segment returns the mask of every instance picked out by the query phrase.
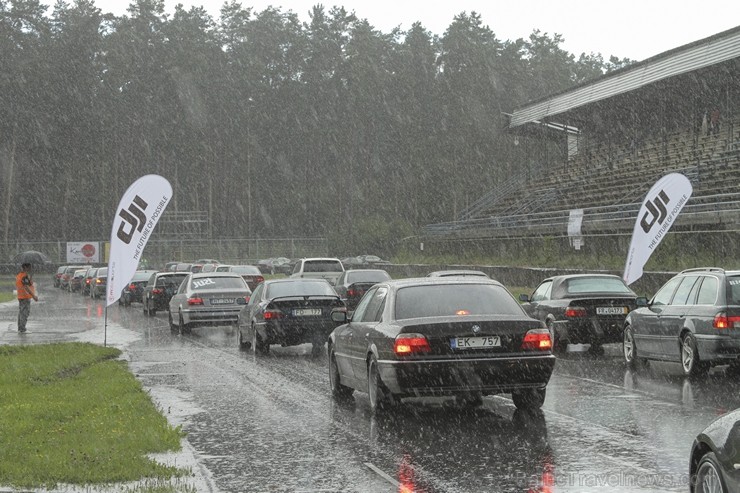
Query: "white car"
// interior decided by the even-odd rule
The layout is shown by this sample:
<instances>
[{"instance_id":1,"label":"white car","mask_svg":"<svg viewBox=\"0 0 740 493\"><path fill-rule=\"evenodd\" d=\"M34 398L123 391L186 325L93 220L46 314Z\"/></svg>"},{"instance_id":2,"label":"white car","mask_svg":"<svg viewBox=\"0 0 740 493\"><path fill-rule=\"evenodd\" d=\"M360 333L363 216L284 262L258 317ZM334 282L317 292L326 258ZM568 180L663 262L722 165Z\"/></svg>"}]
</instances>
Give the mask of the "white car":
<instances>
[{"instance_id":1,"label":"white car","mask_svg":"<svg viewBox=\"0 0 740 493\"><path fill-rule=\"evenodd\" d=\"M317 278L327 280L332 286L336 285L337 280L345 270L341 261L337 258L303 258L296 263L293 271L290 277L295 278Z\"/></svg>"}]
</instances>

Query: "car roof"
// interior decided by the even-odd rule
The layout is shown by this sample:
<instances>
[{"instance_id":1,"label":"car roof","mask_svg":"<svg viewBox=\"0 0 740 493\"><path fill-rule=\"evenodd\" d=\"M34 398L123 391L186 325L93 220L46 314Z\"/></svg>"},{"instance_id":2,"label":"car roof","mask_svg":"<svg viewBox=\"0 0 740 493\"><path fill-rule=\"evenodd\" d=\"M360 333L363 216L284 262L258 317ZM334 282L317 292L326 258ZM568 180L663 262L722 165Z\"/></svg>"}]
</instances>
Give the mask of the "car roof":
<instances>
[{"instance_id":1,"label":"car roof","mask_svg":"<svg viewBox=\"0 0 740 493\"><path fill-rule=\"evenodd\" d=\"M500 282L489 278L479 277L421 277L419 278L409 278L384 281L376 285L386 285L397 288L413 286L436 285L451 285L464 284L468 285L479 284L489 284L504 287Z\"/></svg>"},{"instance_id":2,"label":"car roof","mask_svg":"<svg viewBox=\"0 0 740 493\"><path fill-rule=\"evenodd\" d=\"M297 278L287 277L289 278L269 279L262 282L265 284L290 283L308 283L323 282L327 284L331 285L326 279L320 278Z\"/></svg>"},{"instance_id":3,"label":"car roof","mask_svg":"<svg viewBox=\"0 0 740 493\"><path fill-rule=\"evenodd\" d=\"M192 278L213 277L233 277L242 279L240 275L232 272L219 272L211 271L213 272L201 273L203 272L196 273L192 273Z\"/></svg>"},{"instance_id":4,"label":"car roof","mask_svg":"<svg viewBox=\"0 0 740 493\"><path fill-rule=\"evenodd\" d=\"M440 270L438 271L433 271L426 276L431 277L439 277L461 275L478 275L481 277L489 277L485 272L477 270Z\"/></svg>"},{"instance_id":5,"label":"car roof","mask_svg":"<svg viewBox=\"0 0 740 493\"><path fill-rule=\"evenodd\" d=\"M543 280L557 280L561 281L566 280L577 278L600 277L604 277L621 279L621 277L613 274L605 273L582 273L578 274L565 274L552 276Z\"/></svg>"},{"instance_id":6,"label":"car roof","mask_svg":"<svg viewBox=\"0 0 740 493\"><path fill-rule=\"evenodd\" d=\"M388 273L386 270L382 269L356 269L352 268L345 271L345 272L350 273L374 272L383 272L387 274Z\"/></svg>"},{"instance_id":7,"label":"car roof","mask_svg":"<svg viewBox=\"0 0 740 493\"><path fill-rule=\"evenodd\" d=\"M307 261L337 261L341 262L339 258L321 257L312 257L308 258L303 258L300 260Z\"/></svg>"}]
</instances>

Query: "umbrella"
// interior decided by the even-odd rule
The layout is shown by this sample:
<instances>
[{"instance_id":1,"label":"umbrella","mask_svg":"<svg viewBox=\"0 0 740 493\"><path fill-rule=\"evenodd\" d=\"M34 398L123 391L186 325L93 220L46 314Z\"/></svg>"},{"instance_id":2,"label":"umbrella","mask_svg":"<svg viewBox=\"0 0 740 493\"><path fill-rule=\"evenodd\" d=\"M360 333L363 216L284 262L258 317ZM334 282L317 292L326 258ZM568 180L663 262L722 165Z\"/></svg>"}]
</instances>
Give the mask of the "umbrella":
<instances>
[{"instance_id":1,"label":"umbrella","mask_svg":"<svg viewBox=\"0 0 740 493\"><path fill-rule=\"evenodd\" d=\"M27 263L32 264L45 264L51 262L49 258L44 254L38 251L31 250L25 251L18 254L13 258L13 262L19 264L23 264Z\"/></svg>"}]
</instances>

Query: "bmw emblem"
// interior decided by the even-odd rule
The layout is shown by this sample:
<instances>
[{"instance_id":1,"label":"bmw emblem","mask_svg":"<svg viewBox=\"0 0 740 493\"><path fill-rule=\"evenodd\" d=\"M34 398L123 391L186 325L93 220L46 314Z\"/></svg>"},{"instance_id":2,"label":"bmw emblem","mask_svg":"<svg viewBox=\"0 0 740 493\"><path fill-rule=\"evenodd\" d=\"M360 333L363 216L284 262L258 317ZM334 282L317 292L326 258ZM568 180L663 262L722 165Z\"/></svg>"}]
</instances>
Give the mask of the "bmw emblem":
<instances>
[{"instance_id":1,"label":"bmw emblem","mask_svg":"<svg viewBox=\"0 0 740 493\"><path fill-rule=\"evenodd\" d=\"M481 329L479 325L473 325L472 328L471 327L473 333L475 334L479 333Z\"/></svg>"}]
</instances>

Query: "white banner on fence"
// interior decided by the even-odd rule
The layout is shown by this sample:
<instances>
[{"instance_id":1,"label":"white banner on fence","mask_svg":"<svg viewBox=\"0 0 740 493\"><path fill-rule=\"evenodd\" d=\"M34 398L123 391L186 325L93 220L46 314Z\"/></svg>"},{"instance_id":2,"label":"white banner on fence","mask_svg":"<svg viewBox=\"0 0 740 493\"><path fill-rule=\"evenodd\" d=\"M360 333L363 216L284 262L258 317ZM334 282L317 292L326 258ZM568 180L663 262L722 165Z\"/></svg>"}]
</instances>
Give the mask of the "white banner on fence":
<instances>
[{"instance_id":1,"label":"white banner on fence","mask_svg":"<svg viewBox=\"0 0 740 493\"><path fill-rule=\"evenodd\" d=\"M118 212L114 218L111 237L107 279L106 299L107 307L120 298L123 287L130 281L136 270L147 242L153 230L164 211L172 196L172 187L166 179L157 175L147 175L140 178L131 185L125 193L118 206Z\"/></svg>"},{"instance_id":2,"label":"white banner on fence","mask_svg":"<svg viewBox=\"0 0 740 493\"><path fill-rule=\"evenodd\" d=\"M650 257L667 233L682 209L691 196L693 189L691 183L683 174L671 173L659 179L647 194L637 217L628 254L623 278L626 284L631 284L642 276L644 266Z\"/></svg>"},{"instance_id":3,"label":"white banner on fence","mask_svg":"<svg viewBox=\"0 0 740 493\"><path fill-rule=\"evenodd\" d=\"M66 262L73 265L76 264L100 263L100 251L98 242L66 242Z\"/></svg>"}]
</instances>

